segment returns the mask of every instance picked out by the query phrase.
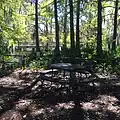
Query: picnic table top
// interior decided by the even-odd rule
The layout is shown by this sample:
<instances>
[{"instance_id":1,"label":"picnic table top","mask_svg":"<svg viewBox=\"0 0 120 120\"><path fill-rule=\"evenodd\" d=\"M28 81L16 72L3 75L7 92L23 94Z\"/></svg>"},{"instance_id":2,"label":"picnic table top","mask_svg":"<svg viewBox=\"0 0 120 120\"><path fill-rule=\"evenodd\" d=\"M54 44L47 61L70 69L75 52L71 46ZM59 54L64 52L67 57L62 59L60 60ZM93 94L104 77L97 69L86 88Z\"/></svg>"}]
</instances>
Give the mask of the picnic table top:
<instances>
[{"instance_id":1,"label":"picnic table top","mask_svg":"<svg viewBox=\"0 0 120 120\"><path fill-rule=\"evenodd\" d=\"M87 71L87 68L84 66L79 65L81 64L77 64L65 63L57 63L55 64L51 64L50 68L53 69L58 69L62 70L73 71L82 70Z\"/></svg>"}]
</instances>

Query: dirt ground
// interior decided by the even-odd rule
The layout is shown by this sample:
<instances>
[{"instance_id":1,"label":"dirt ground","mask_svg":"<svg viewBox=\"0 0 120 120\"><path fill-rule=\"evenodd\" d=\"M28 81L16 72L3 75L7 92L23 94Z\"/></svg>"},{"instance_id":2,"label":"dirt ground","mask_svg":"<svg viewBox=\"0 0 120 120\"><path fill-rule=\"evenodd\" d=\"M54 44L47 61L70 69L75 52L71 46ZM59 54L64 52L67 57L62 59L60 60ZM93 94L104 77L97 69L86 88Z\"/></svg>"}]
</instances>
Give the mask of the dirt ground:
<instances>
[{"instance_id":1,"label":"dirt ground","mask_svg":"<svg viewBox=\"0 0 120 120\"><path fill-rule=\"evenodd\" d=\"M119 81L119 77L113 76L106 77L107 79L106 83L102 88L100 93L96 94L96 95L91 93L89 94L84 94L83 98L88 98L83 100L81 100L80 105L75 107L74 104L72 97L64 92L55 92L54 87L51 89L48 87L50 83L46 82L44 87L41 88L41 82L37 82L35 86L31 88L31 90L26 92L26 87L31 85L32 83L39 74L39 71L23 70L18 69L8 76L1 77L0 80L0 120L120 120L120 104L119 100L120 96ZM114 83L114 87L112 86Z\"/></svg>"}]
</instances>

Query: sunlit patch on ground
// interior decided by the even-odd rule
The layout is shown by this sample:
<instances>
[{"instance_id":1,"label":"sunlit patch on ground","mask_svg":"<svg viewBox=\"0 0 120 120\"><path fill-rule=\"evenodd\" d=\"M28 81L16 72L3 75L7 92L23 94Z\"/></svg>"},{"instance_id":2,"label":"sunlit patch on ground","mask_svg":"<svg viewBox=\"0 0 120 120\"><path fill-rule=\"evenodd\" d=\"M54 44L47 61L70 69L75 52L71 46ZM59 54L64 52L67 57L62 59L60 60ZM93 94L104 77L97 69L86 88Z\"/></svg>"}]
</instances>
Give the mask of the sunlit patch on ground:
<instances>
[{"instance_id":1,"label":"sunlit patch on ground","mask_svg":"<svg viewBox=\"0 0 120 120\"><path fill-rule=\"evenodd\" d=\"M83 109L88 110L95 110L95 111L99 110L99 105L97 104L92 103L88 102L89 103L83 103Z\"/></svg>"},{"instance_id":2,"label":"sunlit patch on ground","mask_svg":"<svg viewBox=\"0 0 120 120\"><path fill-rule=\"evenodd\" d=\"M18 110L24 109L29 107L32 101L33 100L28 100L30 99L26 100L28 99L24 100L20 100L16 102L15 108Z\"/></svg>"},{"instance_id":3,"label":"sunlit patch on ground","mask_svg":"<svg viewBox=\"0 0 120 120\"><path fill-rule=\"evenodd\" d=\"M88 110L98 111L96 110L100 111L110 111L116 114L119 113L120 113L120 106L119 106L115 103L118 102L118 99L113 96L105 95L101 95L97 98L99 99L95 99L89 102L83 103L82 106L83 104L83 109Z\"/></svg>"},{"instance_id":4,"label":"sunlit patch on ground","mask_svg":"<svg viewBox=\"0 0 120 120\"><path fill-rule=\"evenodd\" d=\"M70 109L74 108L74 104L73 101L71 101L67 103L58 103L55 107L58 109L64 108L65 109Z\"/></svg>"},{"instance_id":5,"label":"sunlit patch on ground","mask_svg":"<svg viewBox=\"0 0 120 120\"><path fill-rule=\"evenodd\" d=\"M0 120L22 120L22 114L21 116L20 112L14 110L10 110L8 111L4 114L1 116L0 115Z\"/></svg>"},{"instance_id":6,"label":"sunlit patch on ground","mask_svg":"<svg viewBox=\"0 0 120 120\"><path fill-rule=\"evenodd\" d=\"M38 115L45 114L45 109L42 108L38 110L33 110L31 113L32 116L37 116Z\"/></svg>"}]
</instances>

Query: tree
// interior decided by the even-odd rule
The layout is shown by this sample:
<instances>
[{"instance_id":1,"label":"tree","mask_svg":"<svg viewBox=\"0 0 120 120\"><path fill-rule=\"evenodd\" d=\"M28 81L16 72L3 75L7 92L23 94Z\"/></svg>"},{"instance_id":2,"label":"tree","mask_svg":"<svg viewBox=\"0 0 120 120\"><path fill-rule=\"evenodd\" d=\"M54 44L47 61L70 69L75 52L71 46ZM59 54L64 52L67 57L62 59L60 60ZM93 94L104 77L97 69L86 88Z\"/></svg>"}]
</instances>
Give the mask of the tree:
<instances>
[{"instance_id":1,"label":"tree","mask_svg":"<svg viewBox=\"0 0 120 120\"><path fill-rule=\"evenodd\" d=\"M80 28L79 23L80 9L80 0L77 1L77 6L76 19L76 50L78 57L80 54L80 43L79 38L80 40L79 33L79 26Z\"/></svg>"},{"instance_id":2,"label":"tree","mask_svg":"<svg viewBox=\"0 0 120 120\"><path fill-rule=\"evenodd\" d=\"M71 48L71 57L74 58L75 52L74 53L75 47L74 34L74 30L73 17L73 0L69 0L70 14L70 34Z\"/></svg>"},{"instance_id":3,"label":"tree","mask_svg":"<svg viewBox=\"0 0 120 120\"><path fill-rule=\"evenodd\" d=\"M116 0L115 5L114 19L114 24L113 37L112 45L112 49L114 52L116 48L116 44L117 30L117 22L118 8L118 0Z\"/></svg>"},{"instance_id":4,"label":"tree","mask_svg":"<svg viewBox=\"0 0 120 120\"><path fill-rule=\"evenodd\" d=\"M65 2L65 7L64 20L64 37L63 46L65 50L67 46L66 42L67 34L67 1L69 0L64 0Z\"/></svg>"},{"instance_id":5,"label":"tree","mask_svg":"<svg viewBox=\"0 0 120 120\"><path fill-rule=\"evenodd\" d=\"M102 53L102 0L97 0L98 6L98 12L97 16L98 14L97 23L97 57L100 57Z\"/></svg>"},{"instance_id":6,"label":"tree","mask_svg":"<svg viewBox=\"0 0 120 120\"><path fill-rule=\"evenodd\" d=\"M55 35L56 43L56 47L54 52L56 56L59 56L60 55L59 44L59 27L58 20L57 7L57 0L54 0L54 9L55 23Z\"/></svg>"},{"instance_id":7,"label":"tree","mask_svg":"<svg viewBox=\"0 0 120 120\"><path fill-rule=\"evenodd\" d=\"M40 52L39 43L39 39L38 26L38 0L36 0L35 5L35 23L36 37L36 56L39 57Z\"/></svg>"}]
</instances>

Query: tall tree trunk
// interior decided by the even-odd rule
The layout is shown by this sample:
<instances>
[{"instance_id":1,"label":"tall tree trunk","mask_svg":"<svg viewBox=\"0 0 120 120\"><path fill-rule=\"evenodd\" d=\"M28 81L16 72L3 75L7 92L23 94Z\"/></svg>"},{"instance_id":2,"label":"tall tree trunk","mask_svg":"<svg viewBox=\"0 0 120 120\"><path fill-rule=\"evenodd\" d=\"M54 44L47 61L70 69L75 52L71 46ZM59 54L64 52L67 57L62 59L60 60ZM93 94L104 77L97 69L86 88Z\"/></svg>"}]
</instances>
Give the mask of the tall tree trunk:
<instances>
[{"instance_id":1,"label":"tall tree trunk","mask_svg":"<svg viewBox=\"0 0 120 120\"><path fill-rule=\"evenodd\" d=\"M36 37L36 56L39 57L40 52L39 43L39 39L38 26L38 0L36 0L35 5L35 23Z\"/></svg>"},{"instance_id":2,"label":"tall tree trunk","mask_svg":"<svg viewBox=\"0 0 120 120\"><path fill-rule=\"evenodd\" d=\"M77 3L77 7L76 18L77 16L76 21L76 51L78 53L76 53L78 57L80 54L80 42L79 38L80 40L79 33L79 23L80 9L80 0L78 0Z\"/></svg>"},{"instance_id":3,"label":"tall tree trunk","mask_svg":"<svg viewBox=\"0 0 120 120\"><path fill-rule=\"evenodd\" d=\"M45 32L47 36L48 34L48 20L45 20L46 24L45 25L46 29Z\"/></svg>"},{"instance_id":4,"label":"tall tree trunk","mask_svg":"<svg viewBox=\"0 0 120 120\"><path fill-rule=\"evenodd\" d=\"M116 43L117 31L117 22L118 8L118 0L116 0L115 6L114 19L114 25L113 38L112 46L112 50L115 51L116 47Z\"/></svg>"},{"instance_id":5,"label":"tall tree trunk","mask_svg":"<svg viewBox=\"0 0 120 120\"><path fill-rule=\"evenodd\" d=\"M70 33L71 47L71 57L74 58L75 52L75 47L74 34L74 30L73 17L73 0L69 0L70 12Z\"/></svg>"},{"instance_id":6,"label":"tall tree trunk","mask_svg":"<svg viewBox=\"0 0 120 120\"><path fill-rule=\"evenodd\" d=\"M98 14L97 27L97 55L99 58L102 54L102 0L98 0Z\"/></svg>"},{"instance_id":7,"label":"tall tree trunk","mask_svg":"<svg viewBox=\"0 0 120 120\"><path fill-rule=\"evenodd\" d=\"M67 0L65 0L65 8L64 21L64 41L63 46L65 50L67 47L66 41L67 37Z\"/></svg>"},{"instance_id":8,"label":"tall tree trunk","mask_svg":"<svg viewBox=\"0 0 120 120\"><path fill-rule=\"evenodd\" d=\"M55 29L56 37L55 35L56 43L56 47L54 52L56 56L57 54L57 56L60 55L59 44L59 27L58 20L57 7L57 0L54 0L54 8L55 22Z\"/></svg>"},{"instance_id":9,"label":"tall tree trunk","mask_svg":"<svg viewBox=\"0 0 120 120\"><path fill-rule=\"evenodd\" d=\"M50 20L50 25L49 23L50 27L50 33L52 33L52 26L53 28L52 21L53 17L51 17Z\"/></svg>"}]
</instances>

